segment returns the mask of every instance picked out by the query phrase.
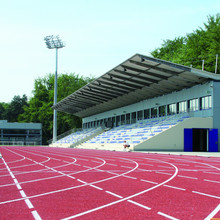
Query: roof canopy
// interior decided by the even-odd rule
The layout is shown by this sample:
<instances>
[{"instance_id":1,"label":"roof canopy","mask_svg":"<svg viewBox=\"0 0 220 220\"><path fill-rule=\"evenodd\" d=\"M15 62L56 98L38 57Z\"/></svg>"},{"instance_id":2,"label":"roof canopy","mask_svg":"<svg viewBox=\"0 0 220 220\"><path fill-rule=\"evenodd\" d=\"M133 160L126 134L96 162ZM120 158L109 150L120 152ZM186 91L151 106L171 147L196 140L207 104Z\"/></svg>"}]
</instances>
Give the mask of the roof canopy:
<instances>
[{"instance_id":1,"label":"roof canopy","mask_svg":"<svg viewBox=\"0 0 220 220\"><path fill-rule=\"evenodd\" d=\"M201 83L205 82L210 79L215 80L220 80L220 76L212 73L199 70L158 59L138 54L137 54L120 64L97 79L93 81L54 105L53 108L59 111L64 112L82 117L86 117L113 109L121 107L147 99L188 88Z\"/></svg>"}]
</instances>

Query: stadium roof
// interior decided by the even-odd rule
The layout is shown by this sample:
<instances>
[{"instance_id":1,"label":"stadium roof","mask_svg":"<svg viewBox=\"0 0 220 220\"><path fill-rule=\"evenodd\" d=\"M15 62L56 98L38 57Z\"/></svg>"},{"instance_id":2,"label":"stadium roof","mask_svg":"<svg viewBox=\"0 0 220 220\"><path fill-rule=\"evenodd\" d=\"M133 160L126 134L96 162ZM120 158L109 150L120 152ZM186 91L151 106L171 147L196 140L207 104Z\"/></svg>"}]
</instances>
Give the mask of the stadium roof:
<instances>
[{"instance_id":1,"label":"stadium roof","mask_svg":"<svg viewBox=\"0 0 220 220\"><path fill-rule=\"evenodd\" d=\"M208 80L216 80L220 81L220 76L213 73L207 72L162 60L146 56L140 54L136 54L130 58L109 71L100 77L76 91L53 106L53 108L59 111L83 117L89 116L131 104L147 99L159 96L184 89L207 81Z\"/></svg>"}]
</instances>

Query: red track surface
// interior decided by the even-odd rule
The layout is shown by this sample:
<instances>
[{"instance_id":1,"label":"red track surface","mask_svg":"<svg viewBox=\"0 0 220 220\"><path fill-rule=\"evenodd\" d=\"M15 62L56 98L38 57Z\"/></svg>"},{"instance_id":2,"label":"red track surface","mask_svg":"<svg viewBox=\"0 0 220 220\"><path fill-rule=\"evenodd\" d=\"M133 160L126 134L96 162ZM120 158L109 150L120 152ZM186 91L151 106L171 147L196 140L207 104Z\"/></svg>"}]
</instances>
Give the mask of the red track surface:
<instances>
[{"instance_id":1,"label":"red track surface","mask_svg":"<svg viewBox=\"0 0 220 220\"><path fill-rule=\"evenodd\" d=\"M194 156L183 156L159 154L134 153L88 150L37 147L0 147L0 151L3 157L0 161L0 219L68 219L76 218L81 219L182 219L205 219L220 218L220 158L210 158Z\"/></svg>"}]
</instances>

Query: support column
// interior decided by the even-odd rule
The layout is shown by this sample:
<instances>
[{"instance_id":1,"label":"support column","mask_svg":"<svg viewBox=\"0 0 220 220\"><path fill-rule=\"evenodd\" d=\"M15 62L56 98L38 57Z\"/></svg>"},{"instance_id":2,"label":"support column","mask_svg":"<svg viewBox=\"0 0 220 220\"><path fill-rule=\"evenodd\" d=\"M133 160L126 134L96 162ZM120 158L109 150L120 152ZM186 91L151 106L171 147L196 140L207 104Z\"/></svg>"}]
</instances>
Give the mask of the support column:
<instances>
[{"instance_id":1,"label":"support column","mask_svg":"<svg viewBox=\"0 0 220 220\"><path fill-rule=\"evenodd\" d=\"M218 129L218 138L220 141L220 101L219 97L220 91L220 82L213 82L213 93L212 100L213 116L213 128ZM220 153L220 144L218 141L218 150Z\"/></svg>"}]
</instances>

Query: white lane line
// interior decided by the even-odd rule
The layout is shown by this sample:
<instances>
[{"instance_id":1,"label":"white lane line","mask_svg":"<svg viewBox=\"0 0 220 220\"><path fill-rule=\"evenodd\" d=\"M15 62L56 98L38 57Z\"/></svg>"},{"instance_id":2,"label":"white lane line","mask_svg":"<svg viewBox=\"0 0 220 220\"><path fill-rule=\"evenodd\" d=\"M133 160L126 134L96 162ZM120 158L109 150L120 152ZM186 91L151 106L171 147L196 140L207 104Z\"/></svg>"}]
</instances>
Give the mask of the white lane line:
<instances>
[{"instance_id":1,"label":"white lane line","mask_svg":"<svg viewBox=\"0 0 220 220\"><path fill-rule=\"evenodd\" d=\"M99 163L103 163L101 161L97 161L91 160L91 162Z\"/></svg>"},{"instance_id":2,"label":"white lane line","mask_svg":"<svg viewBox=\"0 0 220 220\"><path fill-rule=\"evenodd\" d=\"M198 178L186 176L180 175L177 176L179 177L192 179L198 179Z\"/></svg>"},{"instance_id":3,"label":"white lane line","mask_svg":"<svg viewBox=\"0 0 220 220\"><path fill-rule=\"evenodd\" d=\"M22 190L21 189L20 193L23 198L26 198L27 197L24 191Z\"/></svg>"},{"instance_id":4,"label":"white lane line","mask_svg":"<svg viewBox=\"0 0 220 220\"><path fill-rule=\"evenodd\" d=\"M204 179L204 181L206 181L216 183L220 183L220 181L217 181Z\"/></svg>"},{"instance_id":5,"label":"white lane line","mask_svg":"<svg viewBox=\"0 0 220 220\"><path fill-rule=\"evenodd\" d=\"M3 158L3 161L7 168L15 183L20 193L26 204L29 209L34 209L34 207L31 202L27 197L25 193L22 189L20 185L15 177L11 171L7 164L4 160ZM38 217L36 219L34 215L33 215L35 219L36 220L41 220L40 216L39 215L36 210L34 211L36 216Z\"/></svg>"},{"instance_id":6,"label":"white lane line","mask_svg":"<svg viewBox=\"0 0 220 220\"><path fill-rule=\"evenodd\" d=\"M29 209L33 209L34 208L32 204L29 199L25 199L25 203L26 203Z\"/></svg>"},{"instance_id":7,"label":"white lane line","mask_svg":"<svg viewBox=\"0 0 220 220\"><path fill-rule=\"evenodd\" d=\"M15 184L19 184L18 183L17 179L14 179Z\"/></svg>"},{"instance_id":8,"label":"white lane line","mask_svg":"<svg viewBox=\"0 0 220 220\"><path fill-rule=\"evenodd\" d=\"M15 176L10 172L11 177L14 179L15 179Z\"/></svg>"},{"instance_id":9,"label":"white lane line","mask_svg":"<svg viewBox=\"0 0 220 220\"><path fill-rule=\"evenodd\" d=\"M220 197L213 195L208 194L195 191L191 191L194 193L202 195L209 197L216 198L216 199L220 199Z\"/></svg>"},{"instance_id":10,"label":"white lane line","mask_svg":"<svg viewBox=\"0 0 220 220\"><path fill-rule=\"evenodd\" d=\"M153 184L159 184L155 182L142 179L140 180L146 182Z\"/></svg>"},{"instance_id":11,"label":"white lane line","mask_svg":"<svg viewBox=\"0 0 220 220\"><path fill-rule=\"evenodd\" d=\"M92 167L86 166L82 166L85 168L89 168L90 169Z\"/></svg>"},{"instance_id":12,"label":"white lane line","mask_svg":"<svg viewBox=\"0 0 220 220\"><path fill-rule=\"evenodd\" d=\"M121 176L126 177L132 179L138 179L136 177L126 176L128 175L123 175Z\"/></svg>"},{"instance_id":13,"label":"white lane line","mask_svg":"<svg viewBox=\"0 0 220 220\"><path fill-rule=\"evenodd\" d=\"M181 188L173 186L167 185L163 185L166 187L167 187L179 190L185 191L186 189Z\"/></svg>"},{"instance_id":14,"label":"white lane line","mask_svg":"<svg viewBox=\"0 0 220 220\"><path fill-rule=\"evenodd\" d=\"M82 183L86 184L88 183L79 179L76 180Z\"/></svg>"},{"instance_id":15,"label":"white lane line","mask_svg":"<svg viewBox=\"0 0 220 220\"><path fill-rule=\"evenodd\" d=\"M72 165L80 166L82 165L75 163Z\"/></svg>"},{"instance_id":16,"label":"white lane line","mask_svg":"<svg viewBox=\"0 0 220 220\"><path fill-rule=\"evenodd\" d=\"M158 212L157 214L158 214L169 219L174 220L180 220L176 218L166 214L162 212Z\"/></svg>"},{"instance_id":17,"label":"white lane line","mask_svg":"<svg viewBox=\"0 0 220 220\"><path fill-rule=\"evenodd\" d=\"M32 211L32 214L35 220L42 220L38 213L36 212L38 211Z\"/></svg>"},{"instance_id":18,"label":"white lane line","mask_svg":"<svg viewBox=\"0 0 220 220\"><path fill-rule=\"evenodd\" d=\"M203 172L206 173L211 174L220 175L220 173L210 172Z\"/></svg>"},{"instance_id":19,"label":"white lane line","mask_svg":"<svg viewBox=\"0 0 220 220\"><path fill-rule=\"evenodd\" d=\"M7 162L9 164L19 162L25 160L25 157L23 157L23 158L15 161Z\"/></svg>"},{"instance_id":20,"label":"white lane line","mask_svg":"<svg viewBox=\"0 0 220 220\"><path fill-rule=\"evenodd\" d=\"M169 178L163 182L159 184L147 189L132 195L128 196L124 198L122 198L116 201L109 203L106 204L89 210L84 212L79 213L75 215L71 216L68 217L63 219L67 220L79 217L80 216L86 215L86 214L94 212L107 207L114 205L119 203L130 199L135 197L139 195L141 195L145 193L161 186L165 184L170 181L177 176L178 170L178 168L174 165L170 163L167 162L163 162L169 164L175 168L175 173ZM138 166L138 163L136 167L135 170Z\"/></svg>"},{"instance_id":21,"label":"white lane line","mask_svg":"<svg viewBox=\"0 0 220 220\"><path fill-rule=\"evenodd\" d=\"M25 193L22 189L22 188L13 174L7 164L3 158L3 161L7 168L15 183L21 195L29 209L34 209L34 207L31 202L27 197ZM34 212L37 214L35 215L39 217L37 218L36 219L34 215L35 220L41 220L40 216L39 215L36 210Z\"/></svg>"},{"instance_id":22,"label":"white lane line","mask_svg":"<svg viewBox=\"0 0 220 220\"><path fill-rule=\"evenodd\" d=\"M41 196L47 195L59 192L61 192L77 188L89 185L89 184L93 184L105 181L111 179L115 178L122 175L123 174L119 175L102 180L97 181L87 184L89 183L84 182L83 181L84 185L77 186L65 188L60 190L57 190L41 194L39 194L32 196L27 197L29 198L35 198ZM89 169L90 170L86 170L75 172L73 174L85 172L91 170L98 170L97 168L102 166L107 162L103 160L103 164L97 166ZM7 200L9 201L0 202L0 205L3 204L19 201L24 200L24 198L19 198L21 199ZM133 171L133 170L137 168L135 166L135 168L131 170L124 173L125 174L126 174ZM70 177L74 179L76 178L74 177ZM62 175L69 176L65 174L64 174ZM73 165L76 165L72 163L70 163ZM102 172L106 172L104 171L102 170ZM12 150L11 152L13 152ZM46 179L48 179L47 177ZM29 182L31 182L30 180Z\"/></svg>"},{"instance_id":23,"label":"white lane line","mask_svg":"<svg viewBox=\"0 0 220 220\"><path fill-rule=\"evenodd\" d=\"M20 185L21 184L16 184L16 185L19 191L20 190L22 189Z\"/></svg>"},{"instance_id":24,"label":"white lane line","mask_svg":"<svg viewBox=\"0 0 220 220\"><path fill-rule=\"evenodd\" d=\"M138 170L149 172L153 172L150 170L149 170L138 168Z\"/></svg>"},{"instance_id":25,"label":"white lane line","mask_svg":"<svg viewBox=\"0 0 220 220\"><path fill-rule=\"evenodd\" d=\"M141 207L148 210L150 210L152 209L146 206L136 202L132 200L126 200L129 202Z\"/></svg>"},{"instance_id":26,"label":"white lane line","mask_svg":"<svg viewBox=\"0 0 220 220\"><path fill-rule=\"evenodd\" d=\"M163 186L175 189L185 191L186 189L181 188L169 185L163 185ZM154 185L158 184L158 183L146 180L142 179L139 180L153 184L156 184Z\"/></svg>"},{"instance_id":27,"label":"white lane line","mask_svg":"<svg viewBox=\"0 0 220 220\"><path fill-rule=\"evenodd\" d=\"M99 190L104 190L101 188L96 186L91 184L92 185L88 185Z\"/></svg>"},{"instance_id":28,"label":"white lane line","mask_svg":"<svg viewBox=\"0 0 220 220\"><path fill-rule=\"evenodd\" d=\"M173 174L162 172L158 171L154 172L157 173L167 175L171 175Z\"/></svg>"},{"instance_id":29,"label":"white lane line","mask_svg":"<svg viewBox=\"0 0 220 220\"><path fill-rule=\"evenodd\" d=\"M120 167L132 169L133 167L126 166L122 166Z\"/></svg>"},{"instance_id":30,"label":"white lane line","mask_svg":"<svg viewBox=\"0 0 220 220\"><path fill-rule=\"evenodd\" d=\"M104 191L107 193L119 198L123 198L123 197L114 193L109 191Z\"/></svg>"},{"instance_id":31,"label":"white lane line","mask_svg":"<svg viewBox=\"0 0 220 220\"><path fill-rule=\"evenodd\" d=\"M217 213L220 209L220 203L206 218L203 220L211 220ZM217 218L215 219L217 220Z\"/></svg>"}]
</instances>

